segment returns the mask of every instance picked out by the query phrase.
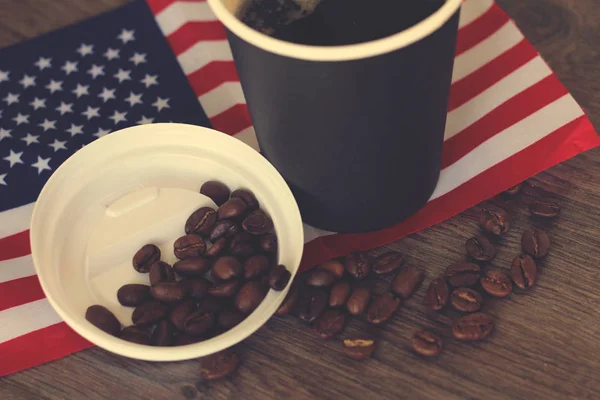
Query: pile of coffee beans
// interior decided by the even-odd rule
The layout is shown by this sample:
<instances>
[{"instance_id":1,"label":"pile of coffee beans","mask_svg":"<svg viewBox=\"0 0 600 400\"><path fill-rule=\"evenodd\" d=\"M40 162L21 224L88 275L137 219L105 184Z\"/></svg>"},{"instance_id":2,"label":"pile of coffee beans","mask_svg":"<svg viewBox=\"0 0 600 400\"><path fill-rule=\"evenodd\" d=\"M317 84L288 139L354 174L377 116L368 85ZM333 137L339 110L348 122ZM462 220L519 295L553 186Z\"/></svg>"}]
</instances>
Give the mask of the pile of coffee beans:
<instances>
[{"instance_id":1,"label":"pile of coffee beans","mask_svg":"<svg viewBox=\"0 0 600 400\"><path fill-rule=\"evenodd\" d=\"M269 289L281 291L288 285L291 275L286 267L278 264L278 245L273 223L252 192L245 189L231 190L219 181L207 181L201 187L200 192L213 200L219 208L202 207L192 213L184 224L184 234L174 242L173 251L178 261L171 266L161 259L161 250L154 244L146 244L133 255L132 266L139 273L148 274L149 284L126 284L115 293L119 302L123 307L134 307L131 326L122 327L115 315L102 305L91 305L86 312L86 319L101 330L127 341L150 346L180 346L203 341L223 333L239 324L261 304ZM217 379L232 373L237 367L239 359L232 351L226 350L203 360L201 374L207 379ZM331 327L322 324L321 329L327 332Z\"/></svg>"}]
</instances>

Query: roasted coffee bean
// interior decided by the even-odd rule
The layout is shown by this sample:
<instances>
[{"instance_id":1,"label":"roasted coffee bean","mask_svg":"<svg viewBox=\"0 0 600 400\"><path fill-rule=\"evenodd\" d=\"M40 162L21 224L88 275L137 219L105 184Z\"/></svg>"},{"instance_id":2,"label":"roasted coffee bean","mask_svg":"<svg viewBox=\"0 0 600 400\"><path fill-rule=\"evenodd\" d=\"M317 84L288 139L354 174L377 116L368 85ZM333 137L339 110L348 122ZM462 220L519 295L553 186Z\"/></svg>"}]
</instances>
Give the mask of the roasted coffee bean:
<instances>
[{"instance_id":1,"label":"roasted coffee bean","mask_svg":"<svg viewBox=\"0 0 600 400\"><path fill-rule=\"evenodd\" d=\"M219 297L230 297L236 294L241 285L241 280L232 280L228 281L221 282L212 286L208 289L208 293L214 296Z\"/></svg>"},{"instance_id":2,"label":"roasted coffee bean","mask_svg":"<svg viewBox=\"0 0 600 400\"><path fill-rule=\"evenodd\" d=\"M429 308L434 311L440 311L448 304L449 300L450 290L445 280L441 278L435 278L430 284L427 290L426 298Z\"/></svg>"},{"instance_id":3,"label":"roasted coffee bean","mask_svg":"<svg viewBox=\"0 0 600 400\"><path fill-rule=\"evenodd\" d=\"M367 359L371 356L375 349L375 341L368 339L345 339L343 342L344 349L344 353L349 357L356 360L363 360Z\"/></svg>"},{"instance_id":4,"label":"roasted coffee bean","mask_svg":"<svg viewBox=\"0 0 600 400\"><path fill-rule=\"evenodd\" d=\"M319 265L318 268L330 271L332 273L335 275L336 279L340 279L344 276L345 270L344 264L341 262L337 260L329 260Z\"/></svg>"},{"instance_id":5,"label":"roasted coffee bean","mask_svg":"<svg viewBox=\"0 0 600 400\"><path fill-rule=\"evenodd\" d=\"M318 318L317 318L313 324L313 332L319 337L323 339L330 339L342 332L345 326L346 319L346 315L344 311L340 309L328 309Z\"/></svg>"},{"instance_id":6,"label":"roasted coffee bean","mask_svg":"<svg viewBox=\"0 0 600 400\"><path fill-rule=\"evenodd\" d=\"M210 294L201 301L199 305L199 309L210 311L217 313L219 313L226 305L230 303L229 299L224 300L222 297L211 295Z\"/></svg>"},{"instance_id":7,"label":"roasted coffee bean","mask_svg":"<svg viewBox=\"0 0 600 400\"><path fill-rule=\"evenodd\" d=\"M446 269L444 277L449 284L454 287L463 287L472 286L478 282L480 277L480 267L476 264L463 262L459 262L450 266Z\"/></svg>"},{"instance_id":8,"label":"roasted coffee bean","mask_svg":"<svg viewBox=\"0 0 600 400\"><path fill-rule=\"evenodd\" d=\"M409 265L402 268L394 278L391 284L391 291L397 296L405 300L411 297L413 293L417 291L421 285L425 277L424 271L413 265Z\"/></svg>"},{"instance_id":9,"label":"roasted coffee bean","mask_svg":"<svg viewBox=\"0 0 600 400\"><path fill-rule=\"evenodd\" d=\"M175 274L171 266L167 263L162 261L158 261L153 264L150 268L149 275L150 284L153 286L161 282L175 282L176 278Z\"/></svg>"},{"instance_id":10,"label":"roasted coffee bean","mask_svg":"<svg viewBox=\"0 0 600 400\"><path fill-rule=\"evenodd\" d=\"M539 229L533 229L524 231L522 235L521 242L524 251L529 254L536 259L540 259L545 257L548 253L550 246L550 240L547 234L543 231Z\"/></svg>"},{"instance_id":11,"label":"roasted coffee bean","mask_svg":"<svg viewBox=\"0 0 600 400\"><path fill-rule=\"evenodd\" d=\"M245 279L250 279L261 276L266 273L269 269L269 259L264 255L254 255L249 258L245 261L243 266Z\"/></svg>"},{"instance_id":12,"label":"roasted coffee bean","mask_svg":"<svg viewBox=\"0 0 600 400\"><path fill-rule=\"evenodd\" d=\"M551 201L540 200L536 200L529 205L529 209L531 214L536 217L545 218L555 218L560 214L561 208L559 204L555 202Z\"/></svg>"},{"instance_id":13,"label":"roasted coffee bean","mask_svg":"<svg viewBox=\"0 0 600 400\"><path fill-rule=\"evenodd\" d=\"M206 236L209 235L217 221L217 212L213 209L209 207L200 208L190 215L185 224L185 233L188 234L194 233Z\"/></svg>"},{"instance_id":14,"label":"roasted coffee bean","mask_svg":"<svg viewBox=\"0 0 600 400\"><path fill-rule=\"evenodd\" d=\"M150 300L136 307L132 315L132 320L135 325L145 325L154 323L162 319L168 314L169 308L166 304L156 300Z\"/></svg>"},{"instance_id":15,"label":"roasted coffee bean","mask_svg":"<svg viewBox=\"0 0 600 400\"><path fill-rule=\"evenodd\" d=\"M239 311L247 315L252 313L260 304L263 301L269 289L258 281L249 281L242 286L235 298L235 305Z\"/></svg>"},{"instance_id":16,"label":"roasted coffee bean","mask_svg":"<svg viewBox=\"0 0 600 400\"><path fill-rule=\"evenodd\" d=\"M204 334L211 329L215 325L216 319L216 314L210 311L200 310L196 310L187 316L184 322L183 328L184 332L195 336Z\"/></svg>"},{"instance_id":17,"label":"roasted coffee bean","mask_svg":"<svg viewBox=\"0 0 600 400\"><path fill-rule=\"evenodd\" d=\"M159 248L155 245L151 244L145 244L141 249L137 251L133 258L132 263L135 270L141 273L145 273L149 272L151 265L155 262L159 260L161 256L161 252Z\"/></svg>"},{"instance_id":18,"label":"roasted coffee bean","mask_svg":"<svg viewBox=\"0 0 600 400\"><path fill-rule=\"evenodd\" d=\"M117 293L117 298L120 304L124 306L131 307L137 306L150 299L150 287L146 285L140 284L126 284L119 289Z\"/></svg>"},{"instance_id":19,"label":"roasted coffee bean","mask_svg":"<svg viewBox=\"0 0 600 400\"><path fill-rule=\"evenodd\" d=\"M431 357L439 355L442 349L442 339L437 335L431 332L427 331L420 331L415 333L412 340L412 346L415 352L422 356Z\"/></svg>"},{"instance_id":20,"label":"roasted coffee bean","mask_svg":"<svg viewBox=\"0 0 600 400\"><path fill-rule=\"evenodd\" d=\"M215 261L212 268L212 275L221 280L228 280L240 277L243 275L243 268L241 263L235 257L229 256L222 256Z\"/></svg>"},{"instance_id":21,"label":"roasted coffee bean","mask_svg":"<svg viewBox=\"0 0 600 400\"><path fill-rule=\"evenodd\" d=\"M289 314L294 308L298 302L300 295L299 286L293 283L288 292L284 300L281 304L276 312L276 314L281 316Z\"/></svg>"},{"instance_id":22,"label":"roasted coffee bean","mask_svg":"<svg viewBox=\"0 0 600 400\"><path fill-rule=\"evenodd\" d=\"M218 325L223 328L229 330L236 326L243 321L246 317L246 315L242 313L238 310L232 307L229 307L219 313L218 320Z\"/></svg>"},{"instance_id":23,"label":"roasted coffee bean","mask_svg":"<svg viewBox=\"0 0 600 400\"><path fill-rule=\"evenodd\" d=\"M484 313L476 312L478 313L469 314L454 320L452 327L454 337L459 340L470 340L475 341L487 338L493 330L495 326L495 322L493 318Z\"/></svg>"},{"instance_id":24,"label":"roasted coffee bean","mask_svg":"<svg viewBox=\"0 0 600 400\"><path fill-rule=\"evenodd\" d=\"M491 205L481 209L479 215L479 221L482 228L486 231L497 236L505 234L510 228L510 216L505 210L495 206Z\"/></svg>"},{"instance_id":25,"label":"roasted coffee bean","mask_svg":"<svg viewBox=\"0 0 600 400\"><path fill-rule=\"evenodd\" d=\"M346 305L346 303L350 296L351 292L351 288L349 283L345 281L335 283L330 291L329 304L330 307L342 307Z\"/></svg>"},{"instance_id":26,"label":"roasted coffee bean","mask_svg":"<svg viewBox=\"0 0 600 400\"><path fill-rule=\"evenodd\" d=\"M170 346L173 342L173 337L175 332L175 328L171 322L165 319L159 322L156 327L151 337L151 341L150 341L153 346L161 346L159 347Z\"/></svg>"},{"instance_id":27,"label":"roasted coffee bean","mask_svg":"<svg viewBox=\"0 0 600 400\"><path fill-rule=\"evenodd\" d=\"M450 301L454 309L458 311L465 312L474 312L480 310L483 302L482 296L477 292L472 289L462 287L464 288L457 288L452 292Z\"/></svg>"},{"instance_id":28,"label":"roasted coffee bean","mask_svg":"<svg viewBox=\"0 0 600 400\"><path fill-rule=\"evenodd\" d=\"M322 289L314 289L310 290L306 290L301 300L299 317L306 322L311 323L319 317L326 309L328 302L328 297L327 292Z\"/></svg>"},{"instance_id":29,"label":"roasted coffee bean","mask_svg":"<svg viewBox=\"0 0 600 400\"><path fill-rule=\"evenodd\" d=\"M211 180L213 181L208 181L203 184L200 189L200 193L210 198L219 206L226 202L229 198L230 194L230 190L224 183L217 181Z\"/></svg>"},{"instance_id":30,"label":"roasted coffee bean","mask_svg":"<svg viewBox=\"0 0 600 400\"><path fill-rule=\"evenodd\" d=\"M119 337L124 340L130 342L145 345L150 345L150 338L151 338L150 334L146 328L142 328L138 326L133 325L124 328L121 332Z\"/></svg>"},{"instance_id":31,"label":"roasted coffee bean","mask_svg":"<svg viewBox=\"0 0 600 400\"><path fill-rule=\"evenodd\" d=\"M231 254L239 258L243 259L247 259L255 253L255 237L247 232L243 231L245 232L240 232L231 238L230 242L229 247Z\"/></svg>"},{"instance_id":32,"label":"roasted coffee bean","mask_svg":"<svg viewBox=\"0 0 600 400\"><path fill-rule=\"evenodd\" d=\"M390 273L395 271L403 265L405 261L405 258L403 254L396 252L391 251L383 254L377 257L374 263L373 267L373 271L378 275L382 275Z\"/></svg>"},{"instance_id":33,"label":"roasted coffee bean","mask_svg":"<svg viewBox=\"0 0 600 400\"><path fill-rule=\"evenodd\" d=\"M530 288L534 286L537 279L537 269L536 264L532 257L528 255L520 255L514 259L511 268L511 275L512 279L517 286L522 289L526 289Z\"/></svg>"},{"instance_id":34,"label":"roasted coffee bean","mask_svg":"<svg viewBox=\"0 0 600 400\"><path fill-rule=\"evenodd\" d=\"M201 359L201 363L200 374L204 380L209 381L219 380L228 376L235 372L238 367L240 361L238 355L231 349L227 349L208 356Z\"/></svg>"},{"instance_id":35,"label":"roasted coffee bean","mask_svg":"<svg viewBox=\"0 0 600 400\"><path fill-rule=\"evenodd\" d=\"M215 225L209 236L212 243L216 242L219 238L223 237L228 238L232 237L240 231L240 226L235 222L231 220L219 220Z\"/></svg>"},{"instance_id":36,"label":"roasted coffee bean","mask_svg":"<svg viewBox=\"0 0 600 400\"><path fill-rule=\"evenodd\" d=\"M379 325L389 321L402 303L402 299L394 296L388 292L380 295L373 300L367 311L367 321L372 324Z\"/></svg>"},{"instance_id":37,"label":"roasted coffee bean","mask_svg":"<svg viewBox=\"0 0 600 400\"><path fill-rule=\"evenodd\" d=\"M196 300L200 300L205 297L208 292L208 290L212 285L212 283L206 279L202 278L189 278L178 282L185 288L188 297Z\"/></svg>"},{"instance_id":38,"label":"roasted coffee bean","mask_svg":"<svg viewBox=\"0 0 600 400\"><path fill-rule=\"evenodd\" d=\"M372 262L371 258L367 254L363 252L355 252L347 255L345 261L344 265L347 272L352 276L357 279L365 279L369 274L371 270Z\"/></svg>"},{"instance_id":39,"label":"roasted coffee bean","mask_svg":"<svg viewBox=\"0 0 600 400\"><path fill-rule=\"evenodd\" d=\"M100 305L92 305L87 308L85 316L86 320L98 328L107 333L114 336L118 336L121 328L121 325L119 321L112 312L105 307Z\"/></svg>"},{"instance_id":40,"label":"roasted coffee bean","mask_svg":"<svg viewBox=\"0 0 600 400\"><path fill-rule=\"evenodd\" d=\"M278 243L277 237L275 233L267 233L263 235L262 235L259 240L259 245L262 250L266 253L273 253L277 251Z\"/></svg>"},{"instance_id":41,"label":"roasted coffee bean","mask_svg":"<svg viewBox=\"0 0 600 400\"><path fill-rule=\"evenodd\" d=\"M522 188L522 184L518 184L506 190L503 194L508 197L515 197L520 193Z\"/></svg>"},{"instance_id":42,"label":"roasted coffee bean","mask_svg":"<svg viewBox=\"0 0 600 400\"><path fill-rule=\"evenodd\" d=\"M247 232L254 235L262 235L268 233L273 230L274 227L272 219L261 209L257 209L251 213L243 220L242 225L243 229Z\"/></svg>"},{"instance_id":43,"label":"roasted coffee bean","mask_svg":"<svg viewBox=\"0 0 600 400\"><path fill-rule=\"evenodd\" d=\"M232 192L231 198L239 198L243 200L246 204L248 208L248 211L253 211L259 208L260 205L254 194L250 191L245 189L237 189Z\"/></svg>"},{"instance_id":44,"label":"roasted coffee bean","mask_svg":"<svg viewBox=\"0 0 600 400\"><path fill-rule=\"evenodd\" d=\"M198 308L194 300L187 300L176 305L170 312L169 319L175 327L179 330L184 330L184 323L188 315L197 310Z\"/></svg>"},{"instance_id":45,"label":"roasted coffee bean","mask_svg":"<svg viewBox=\"0 0 600 400\"><path fill-rule=\"evenodd\" d=\"M198 257L193 257L178 261L173 266L173 270L178 274L185 277L201 277L209 270L211 266L211 262L205 257L200 256Z\"/></svg>"},{"instance_id":46,"label":"roasted coffee bean","mask_svg":"<svg viewBox=\"0 0 600 400\"><path fill-rule=\"evenodd\" d=\"M175 342L174 345L177 346L183 346L193 344L200 342L204 340L204 338L200 336L195 336L187 334L183 332L179 332L175 338Z\"/></svg>"},{"instance_id":47,"label":"roasted coffee bean","mask_svg":"<svg viewBox=\"0 0 600 400\"><path fill-rule=\"evenodd\" d=\"M492 296L501 298L509 295L512 291L512 284L509 278L503 272L490 270L485 273L480 282L482 287L486 292Z\"/></svg>"},{"instance_id":48,"label":"roasted coffee bean","mask_svg":"<svg viewBox=\"0 0 600 400\"><path fill-rule=\"evenodd\" d=\"M188 234L177 239L174 244L174 252L175 256L179 259L184 259L192 257L196 257L200 256L204 254L206 250L206 244L205 240L201 237L195 234Z\"/></svg>"},{"instance_id":49,"label":"roasted coffee bean","mask_svg":"<svg viewBox=\"0 0 600 400\"><path fill-rule=\"evenodd\" d=\"M269 284L270 288L276 291L280 291L284 289L287 285L291 278L291 274L287 268L283 265L277 265L276 267L272 268L269 274Z\"/></svg>"},{"instance_id":50,"label":"roasted coffee bean","mask_svg":"<svg viewBox=\"0 0 600 400\"><path fill-rule=\"evenodd\" d=\"M357 316L362 314L366 311L370 301L371 297L371 289L364 287L360 287L354 289L346 304L346 307L350 314Z\"/></svg>"},{"instance_id":51,"label":"roasted coffee bean","mask_svg":"<svg viewBox=\"0 0 600 400\"><path fill-rule=\"evenodd\" d=\"M465 245L467 254L468 256L477 261L481 261L485 262L490 261L495 257L496 251L494 246L488 239L483 236L476 236L467 240Z\"/></svg>"},{"instance_id":52,"label":"roasted coffee bean","mask_svg":"<svg viewBox=\"0 0 600 400\"><path fill-rule=\"evenodd\" d=\"M187 295L187 291L184 285L180 284L180 282L161 282L151 287L150 292L153 297L157 300L167 303L174 303L182 301Z\"/></svg>"},{"instance_id":53,"label":"roasted coffee bean","mask_svg":"<svg viewBox=\"0 0 600 400\"><path fill-rule=\"evenodd\" d=\"M309 273L306 283L310 285L316 287L330 287L336 280L336 276L329 271L324 269L316 268Z\"/></svg>"},{"instance_id":54,"label":"roasted coffee bean","mask_svg":"<svg viewBox=\"0 0 600 400\"><path fill-rule=\"evenodd\" d=\"M223 237L219 239L210 246L206 251L205 255L212 258L216 257L222 254L228 246L227 240L228 239Z\"/></svg>"},{"instance_id":55,"label":"roasted coffee bean","mask_svg":"<svg viewBox=\"0 0 600 400\"><path fill-rule=\"evenodd\" d=\"M218 208L218 220L233 220L241 218L246 212L247 208L246 203L242 200L238 198L231 198Z\"/></svg>"}]
</instances>

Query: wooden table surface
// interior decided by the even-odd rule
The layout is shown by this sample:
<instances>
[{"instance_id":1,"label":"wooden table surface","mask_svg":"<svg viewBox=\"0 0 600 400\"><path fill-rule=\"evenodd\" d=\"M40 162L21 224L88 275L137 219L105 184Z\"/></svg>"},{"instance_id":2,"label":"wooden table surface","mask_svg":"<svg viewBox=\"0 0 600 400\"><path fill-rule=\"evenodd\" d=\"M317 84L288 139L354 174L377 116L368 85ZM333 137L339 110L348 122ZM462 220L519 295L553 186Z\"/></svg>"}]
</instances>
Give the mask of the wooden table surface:
<instances>
[{"instance_id":1,"label":"wooden table surface","mask_svg":"<svg viewBox=\"0 0 600 400\"><path fill-rule=\"evenodd\" d=\"M410 351L410 337L419 328L432 328L448 339L448 317L432 317L422 303L425 287L432 278L441 274L447 265L464 257L464 241L478 230L473 209L446 222L405 239L389 247L406 253L410 261L422 266L428 273L425 284L384 329L371 329L355 318L342 337L366 332L378 340L379 346L372 359L361 363L348 359L342 354L340 340L324 341L317 339L307 327L293 317L275 317L241 345L243 364L234 378L208 384L199 379L199 361L164 364L136 361L116 356L95 348L0 379L0 399L142 399L217 398L262 399L269 398L446 399L600 399L600 160L600 149L595 149L544 172L531 180L554 195L564 206L561 217L549 227L554 246L541 268L539 284L529 292L514 294L506 299L487 302L484 310L498 319L496 330L488 341L472 344L447 340L444 352L435 360L420 359ZM540 52L591 118L596 128L600 128L600 10L597 0L498 0ZM0 5L0 47L21 41L124 4L125 0L1 0ZM507 267L518 251L520 233L532 224L521 199L508 204L515 213L513 228L502 242L494 266ZM386 249L374 249L376 255Z\"/></svg>"}]
</instances>

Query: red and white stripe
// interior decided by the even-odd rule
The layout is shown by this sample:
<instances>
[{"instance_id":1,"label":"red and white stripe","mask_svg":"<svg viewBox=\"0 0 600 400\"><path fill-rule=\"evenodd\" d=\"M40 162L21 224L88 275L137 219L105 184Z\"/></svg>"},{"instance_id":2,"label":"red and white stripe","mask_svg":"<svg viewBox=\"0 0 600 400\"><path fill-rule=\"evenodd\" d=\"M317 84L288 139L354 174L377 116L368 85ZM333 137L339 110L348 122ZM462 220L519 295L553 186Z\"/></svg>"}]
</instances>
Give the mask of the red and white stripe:
<instances>
[{"instance_id":1,"label":"red and white stripe","mask_svg":"<svg viewBox=\"0 0 600 400\"><path fill-rule=\"evenodd\" d=\"M381 246L443 221L464 210L543 170L600 144L598 137L584 113L532 46L508 17L492 0L466 0L462 8L446 131L441 179L429 203L413 216L396 226L368 234L336 234L305 226L306 245L302 268L308 268L324 260L354 251ZM31 262L28 229L33 203L0 213L0 376L62 357L92 345L69 329L51 308L40 287ZM256 140L223 27L216 19L204 0L146 0L214 128L234 136L256 148Z\"/></svg>"}]
</instances>

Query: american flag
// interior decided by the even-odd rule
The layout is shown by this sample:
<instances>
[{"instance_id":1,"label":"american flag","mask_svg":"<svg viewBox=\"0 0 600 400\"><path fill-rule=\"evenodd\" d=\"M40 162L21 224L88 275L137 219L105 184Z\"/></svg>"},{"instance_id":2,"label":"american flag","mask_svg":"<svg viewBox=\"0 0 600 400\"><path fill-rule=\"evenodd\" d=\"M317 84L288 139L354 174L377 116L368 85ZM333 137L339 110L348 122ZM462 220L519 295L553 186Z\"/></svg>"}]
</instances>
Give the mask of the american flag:
<instances>
[{"instance_id":1,"label":"american flag","mask_svg":"<svg viewBox=\"0 0 600 400\"><path fill-rule=\"evenodd\" d=\"M67 157L93 140L118 129L137 124L174 121L213 127L258 148L223 26L219 23L204 0L139 0L117 10L19 45L0 50L0 376L65 356L91 346L68 327L50 307L39 284L31 261L28 229L34 202L45 181ZM336 234L305 226L306 245L302 268L307 268L332 257L383 245L442 221L554 165L600 144L598 137L585 114L508 16L491 0L465 0L461 14L440 182L428 204L416 214L395 227L368 234Z\"/></svg>"}]
</instances>

